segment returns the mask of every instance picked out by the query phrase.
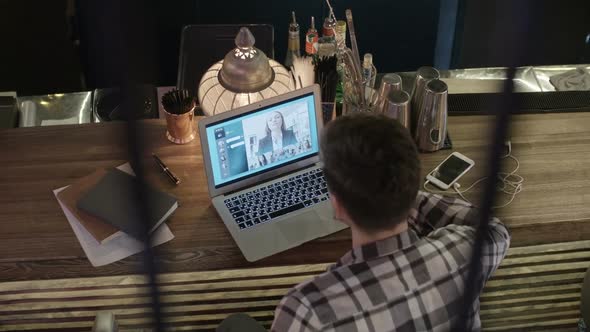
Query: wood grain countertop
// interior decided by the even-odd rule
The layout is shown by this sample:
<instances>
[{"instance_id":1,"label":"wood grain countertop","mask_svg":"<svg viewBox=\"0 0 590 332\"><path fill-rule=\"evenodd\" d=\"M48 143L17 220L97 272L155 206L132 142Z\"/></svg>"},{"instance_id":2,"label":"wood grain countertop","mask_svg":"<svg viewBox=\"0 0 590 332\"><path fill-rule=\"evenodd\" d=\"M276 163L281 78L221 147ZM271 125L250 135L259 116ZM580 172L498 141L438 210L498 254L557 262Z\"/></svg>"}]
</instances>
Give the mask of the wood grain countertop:
<instances>
[{"instance_id":1,"label":"wood grain countertop","mask_svg":"<svg viewBox=\"0 0 590 332\"><path fill-rule=\"evenodd\" d=\"M136 256L96 269L90 265L52 192L56 188L65 186L97 169L117 166L128 161L125 140L125 123L100 123L95 124L8 129L0 131L0 281L119 275L141 272L141 255ZM496 215L510 227L513 237L512 246L590 239L590 113L513 115L511 134L513 153L520 161L519 174L525 178L524 188L511 205L496 211ZM330 262L335 261L350 248L350 235L348 230L322 238L254 263L245 260L210 203L198 138L187 145L174 145L165 139L165 122L161 120L146 120L141 123L146 150L145 160L148 180L157 187L178 197L181 205L167 222L176 237L155 250L161 272L193 271ZM449 132L456 150L475 160L476 166L460 181L464 188L484 174L493 121L490 116L449 116ZM148 155L156 152L184 183L174 186L158 169ZM431 170L449 154L448 150L422 155L422 175ZM476 188L468 197L477 203L480 188ZM515 165L507 159L504 167L511 170ZM505 202L506 197L499 195L499 203Z\"/></svg>"}]
</instances>

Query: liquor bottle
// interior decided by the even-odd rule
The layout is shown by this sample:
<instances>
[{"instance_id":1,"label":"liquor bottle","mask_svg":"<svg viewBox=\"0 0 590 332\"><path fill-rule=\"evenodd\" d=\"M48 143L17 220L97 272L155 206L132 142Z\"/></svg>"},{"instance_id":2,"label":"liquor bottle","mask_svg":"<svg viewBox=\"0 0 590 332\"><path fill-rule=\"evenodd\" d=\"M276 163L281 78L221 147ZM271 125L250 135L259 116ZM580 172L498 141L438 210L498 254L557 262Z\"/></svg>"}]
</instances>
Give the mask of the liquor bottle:
<instances>
[{"instance_id":1,"label":"liquor bottle","mask_svg":"<svg viewBox=\"0 0 590 332\"><path fill-rule=\"evenodd\" d=\"M307 55L312 56L316 55L317 54L318 48L318 39L319 39L317 30L315 28L315 20L313 16L311 18L311 25L308 31L307 32L305 40L306 40L305 50Z\"/></svg>"},{"instance_id":2,"label":"liquor bottle","mask_svg":"<svg viewBox=\"0 0 590 332\"><path fill-rule=\"evenodd\" d=\"M336 89L335 104L335 110L336 116L340 116L342 112L343 101L344 97L343 81L344 77L344 73L343 64L340 58L338 58L337 68L339 76L339 81ZM346 47L346 21L338 20L336 24L335 33L335 37L337 45L342 48Z\"/></svg>"},{"instance_id":3,"label":"liquor bottle","mask_svg":"<svg viewBox=\"0 0 590 332\"><path fill-rule=\"evenodd\" d=\"M335 39L336 27L336 22L332 17L330 14L329 16L325 18L322 31L322 37L326 39Z\"/></svg>"},{"instance_id":4,"label":"liquor bottle","mask_svg":"<svg viewBox=\"0 0 590 332\"><path fill-rule=\"evenodd\" d=\"M376 74L377 74L376 69L376 68L373 63L373 57L371 53L366 53L364 56L362 68L363 76L363 80L366 86L370 88L373 88L375 84Z\"/></svg>"},{"instance_id":5,"label":"liquor bottle","mask_svg":"<svg viewBox=\"0 0 590 332\"><path fill-rule=\"evenodd\" d=\"M364 56L362 67L363 80L365 85L365 98L369 100L372 98L372 94L375 83L377 72L376 68L373 63L373 57L371 53L366 53Z\"/></svg>"},{"instance_id":6,"label":"liquor bottle","mask_svg":"<svg viewBox=\"0 0 590 332\"><path fill-rule=\"evenodd\" d=\"M293 59L300 56L300 29L299 25L296 21L295 11L292 11L292 21L289 25L288 48L286 58L284 64L289 70L293 63Z\"/></svg>"},{"instance_id":7,"label":"liquor bottle","mask_svg":"<svg viewBox=\"0 0 590 332\"><path fill-rule=\"evenodd\" d=\"M333 56L336 52L335 30L336 26L336 21L333 13L331 9L324 21L322 28L322 35L318 41L318 50L317 57L329 57Z\"/></svg>"},{"instance_id":8,"label":"liquor bottle","mask_svg":"<svg viewBox=\"0 0 590 332\"><path fill-rule=\"evenodd\" d=\"M343 46L346 47L346 35L347 25L346 21L342 20L338 20L336 23L335 28L336 36L335 34L336 42L338 43L342 43Z\"/></svg>"}]
</instances>

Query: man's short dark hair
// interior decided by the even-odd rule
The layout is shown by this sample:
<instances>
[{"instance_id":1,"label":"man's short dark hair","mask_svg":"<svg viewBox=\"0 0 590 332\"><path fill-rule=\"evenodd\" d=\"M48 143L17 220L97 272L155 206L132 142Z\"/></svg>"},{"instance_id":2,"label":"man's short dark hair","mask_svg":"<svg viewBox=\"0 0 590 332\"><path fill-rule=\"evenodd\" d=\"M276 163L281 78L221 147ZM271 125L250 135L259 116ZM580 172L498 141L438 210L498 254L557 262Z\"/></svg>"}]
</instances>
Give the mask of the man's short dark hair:
<instances>
[{"instance_id":1,"label":"man's short dark hair","mask_svg":"<svg viewBox=\"0 0 590 332\"><path fill-rule=\"evenodd\" d=\"M360 113L338 118L327 125L321 137L321 155L324 165L324 172L330 192L337 197L357 226L366 231L371 232L388 229L399 223L413 205L417 196L420 174L420 162L417 150L408 130L395 120L379 114Z\"/></svg>"}]
</instances>

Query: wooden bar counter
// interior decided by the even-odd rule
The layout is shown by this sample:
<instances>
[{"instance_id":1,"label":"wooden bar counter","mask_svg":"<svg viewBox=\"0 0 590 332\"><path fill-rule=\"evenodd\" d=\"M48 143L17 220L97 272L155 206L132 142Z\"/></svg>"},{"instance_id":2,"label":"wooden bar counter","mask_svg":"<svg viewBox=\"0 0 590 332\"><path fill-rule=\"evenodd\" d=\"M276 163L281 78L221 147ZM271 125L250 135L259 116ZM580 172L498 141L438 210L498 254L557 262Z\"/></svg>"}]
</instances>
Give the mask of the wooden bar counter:
<instances>
[{"instance_id":1,"label":"wooden bar counter","mask_svg":"<svg viewBox=\"0 0 590 332\"><path fill-rule=\"evenodd\" d=\"M0 131L0 281L120 275L141 272L141 255L136 255L103 267L95 268L90 265L52 192L56 188L65 186L97 169L117 166L127 161L127 148L125 142L125 123L102 123L95 124L9 129ZM519 174L525 178L524 188L511 205L495 212L511 229L514 246L590 239L590 113L544 114L518 115L513 117L511 138L514 154L520 161ZM179 198L180 206L167 222L175 236L173 240L156 248L156 255L160 272L196 271L236 268L331 262L336 260L350 248L350 233L346 230L254 263L249 263L244 259L210 203L203 166L199 139L185 145L174 145L165 139L165 122L161 120L142 121L146 145L146 167L149 182ZM460 180L464 188L484 174L493 120L490 116L454 116L449 118L449 130L455 149L476 161L476 167ZM158 170L149 155L152 151L158 154L181 179L183 183L176 187ZM422 154L423 174L433 168L451 152L440 151L432 154ZM479 188L466 196L477 202ZM514 169L513 161L505 160L505 170ZM499 194L498 203L504 203L508 197Z\"/></svg>"}]
</instances>

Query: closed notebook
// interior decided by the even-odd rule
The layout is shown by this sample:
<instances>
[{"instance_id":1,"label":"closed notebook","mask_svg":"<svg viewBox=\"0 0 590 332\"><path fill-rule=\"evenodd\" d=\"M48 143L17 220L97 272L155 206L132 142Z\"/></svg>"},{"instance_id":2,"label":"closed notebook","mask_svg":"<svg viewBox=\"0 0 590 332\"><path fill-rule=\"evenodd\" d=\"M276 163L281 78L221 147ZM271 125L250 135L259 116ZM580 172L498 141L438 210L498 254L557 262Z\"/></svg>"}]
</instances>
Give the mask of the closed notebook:
<instances>
[{"instance_id":1,"label":"closed notebook","mask_svg":"<svg viewBox=\"0 0 590 332\"><path fill-rule=\"evenodd\" d=\"M102 168L93 173L78 180L57 194L58 199L64 204L79 221L82 225L99 243L103 244L116 237L124 233L119 230L119 229L106 222L77 208L77 201L83 196L103 178L108 172Z\"/></svg>"},{"instance_id":2,"label":"closed notebook","mask_svg":"<svg viewBox=\"0 0 590 332\"><path fill-rule=\"evenodd\" d=\"M137 206L138 202L136 188L137 178L117 169L112 169L91 189L78 201L77 207L81 210L106 222L128 234L138 239L142 239L142 222L148 227L150 233L154 230L177 209L178 203L175 197L149 186L145 186L145 200L142 207L147 218L143 219Z\"/></svg>"}]
</instances>

